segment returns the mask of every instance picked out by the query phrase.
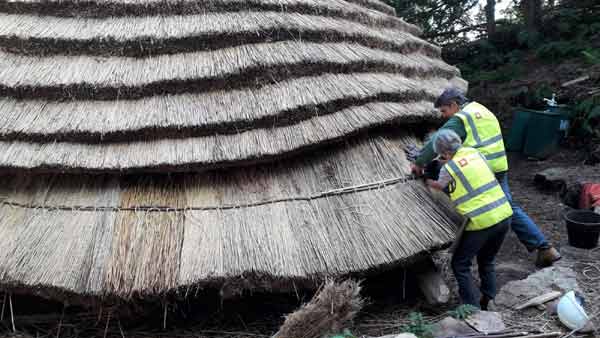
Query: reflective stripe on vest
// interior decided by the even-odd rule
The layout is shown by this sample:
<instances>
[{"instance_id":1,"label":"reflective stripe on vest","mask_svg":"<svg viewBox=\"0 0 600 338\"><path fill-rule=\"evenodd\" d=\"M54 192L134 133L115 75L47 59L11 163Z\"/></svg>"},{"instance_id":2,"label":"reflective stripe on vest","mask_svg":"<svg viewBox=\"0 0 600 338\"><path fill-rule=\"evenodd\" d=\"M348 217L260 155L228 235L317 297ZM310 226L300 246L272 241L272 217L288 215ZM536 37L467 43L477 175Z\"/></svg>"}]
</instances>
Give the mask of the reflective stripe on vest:
<instances>
[{"instance_id":1,"label":"reflective stripe on vest","mask_svg":"<svg viewBox=\"0 0 600 338\"><path fill-rule=\"evenodd\" d=\"M463 144L464 146L478 149L490 163L490 165L495 173L503 172L508 170L508 164L500 126L498 121L494 114L482 105L476 102L473 102L466 105L456 116L462 120L467 136Z\"/></svg>"},{"instance_id":2,"label":"reflective stripe on vest","mask_svg":"<svg viewBox=\"0 0 600 338\"><path fill-rule=\"evenodd\" d=\"M453 159L446 164L446 168L455 181L455 189L450 193L450 197L454 203L459 213L471 220L465 229L468 231L473 231L485 229L494 225L504 220L512 215L512 209L506 197L488 164L488 163L476 149L467 147L463 147L458 150Z\"/></svg>"}]
</instances>

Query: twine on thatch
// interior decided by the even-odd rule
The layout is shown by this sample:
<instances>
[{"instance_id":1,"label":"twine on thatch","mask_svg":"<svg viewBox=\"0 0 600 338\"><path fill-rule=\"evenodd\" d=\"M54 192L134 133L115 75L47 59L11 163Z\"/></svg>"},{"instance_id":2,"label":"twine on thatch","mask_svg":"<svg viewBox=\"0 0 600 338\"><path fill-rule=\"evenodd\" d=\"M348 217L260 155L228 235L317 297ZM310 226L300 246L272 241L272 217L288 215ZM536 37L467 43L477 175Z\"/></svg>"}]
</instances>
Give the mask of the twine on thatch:
<instances>
[{"instance_id":1,"label":"twine on thatch","mask_svg":"<svg viewBox=\"0 0 600 338\"><path fill-rule=\"evenodd\" d=\"M296 311L286 316L285 322L272 338L318 338L325 337L332 334L341 333L343 329L348 327L356 315L362 308L365 302L360 296L360 286L358 282L348 280L340 283L329 281L320 289L310 302L304 305Z\"/></svg>"},{"instance_id":2,"label":"twine on thatch","mask_svg":"<svg viewBox=\"0 0 600 338\"><path fill-rule=\"evenodd\" d=\"M394 52L407 53L418 51L433 57L440 57L442 49L411 34L397 29L381 28L374 28L351 21L320 16L291 13L269 12L245 12L241 13L210 13L203 15L135 17L109 18L105 19L41 17L17 14L0 14L0 46L12 52L41 55L74 54L109 55L144 57L157 54L170 54L195 51L212 50L251 44L280 41L337 42L355 43L370 47Z\"/></svg>"},{"instance_id":3,"label":"twine on thatch","mask_svg":"<svg viewBox=\"0 0 600 338\"><path fill-rule=\"evenodd\" d=\"M150 0L142 2L134 2L123 0L64 1L50 0L0 0L0 12L15 14L32 14L65 17L84 17L97 18L120 17L124 16L185 15L201 14L215 12L270 11L276 11L306 14L314 14L347 19L371 26L397 28L419 36L421 32L418 27L405 22L391 13L383 14L367 9L360 5L354 4L349 1L335 0L322 1L314 0L165 0Z\"/></svg>"}]
</instances>

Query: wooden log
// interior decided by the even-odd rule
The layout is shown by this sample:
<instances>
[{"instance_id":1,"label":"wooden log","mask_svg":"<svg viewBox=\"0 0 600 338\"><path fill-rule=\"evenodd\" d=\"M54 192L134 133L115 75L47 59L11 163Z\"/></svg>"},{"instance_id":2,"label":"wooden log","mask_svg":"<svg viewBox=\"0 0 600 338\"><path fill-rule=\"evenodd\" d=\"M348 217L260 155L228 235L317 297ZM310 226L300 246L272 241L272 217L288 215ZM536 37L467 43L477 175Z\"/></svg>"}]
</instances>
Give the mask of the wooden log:
<instances>
[{"instance_id":1,"label":"wooden log","mask_svg":"<svg viewBox=\"0 0 600 338\"><path fill-rule=\"evenodd\" d=\"M555 291L551 291L553 292L546 293L542 295L535 297L515 307L515 310L521 310L528 307L541 305L553 300L561 296L563 292Z\"/></svg>"}]
</instances>

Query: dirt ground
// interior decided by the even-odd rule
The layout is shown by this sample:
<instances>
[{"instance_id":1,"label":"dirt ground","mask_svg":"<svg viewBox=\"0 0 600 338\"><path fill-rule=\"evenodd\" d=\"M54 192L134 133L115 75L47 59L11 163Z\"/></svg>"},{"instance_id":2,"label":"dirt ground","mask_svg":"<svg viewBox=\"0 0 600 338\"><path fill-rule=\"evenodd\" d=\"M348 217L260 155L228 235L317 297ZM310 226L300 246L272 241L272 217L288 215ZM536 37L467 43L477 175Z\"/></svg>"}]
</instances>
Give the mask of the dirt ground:
<instances>
[{"instance_id":1,"label":"dirt ground","mask_svg":"<svg viewBox=\"0 0 600 338\"><path fill-rule=\"evenodd\" d=\"M513 197L538 225L549 241L563 253L564 259L559 265L573 268L578 273L578 282L585 295L587 312L592 316L598 314L600 301L600 276L600 250L576 250L568 246L568 240L562 214L566 207L561 201L558 192L540 190L534 183L533 179L536 173L547 168L583 166L584 155L576 151L563 150L545 161L530 160L518 154L510 154L510 170L509 181ZM449 305L443 308L430 308L419 302L406 306L401 306L372 312L359 318L358 330L361 334L380 335L393 333L406 324L407 314L411 311L421 311L431 323L446 315L448 310L458 305L456 294L456 286L451 276L447 276L454 297ZM535 263L535 253L529 253L516 237L514 233L510 232L497 259L497 269L498 287L500 288L508 282L525 278L537 270ZM537 310L531 310L520 313L505 314L505 321L509 327L532 330L541 329L545 331L562 331L566 334L566 329L560 326L556 317ZM596 327L600 328L600 320L594 316L593 321Z\"/></svg>"}]
</instances>

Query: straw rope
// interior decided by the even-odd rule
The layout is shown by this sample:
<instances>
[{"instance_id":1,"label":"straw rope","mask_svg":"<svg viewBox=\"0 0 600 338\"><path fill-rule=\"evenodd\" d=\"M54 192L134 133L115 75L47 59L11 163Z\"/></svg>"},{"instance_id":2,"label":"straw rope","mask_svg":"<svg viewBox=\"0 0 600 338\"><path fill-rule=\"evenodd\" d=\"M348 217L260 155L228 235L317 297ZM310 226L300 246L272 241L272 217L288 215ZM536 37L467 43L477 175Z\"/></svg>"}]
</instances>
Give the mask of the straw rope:
<instances>
[{"instance_id":1,"label":"straw rope","mask_svg":"<svg viewBox=\"0 0 600 338\"><path fill-rule=\"evenodd\" d=\"M71 206L61 205L54 205L26 204L4 200L0 202L1 205L28 209L35 209L53 211L79 211L96 212L105 211L118 212L123 211L146 212L150 213L159 212L176 213L190 211L223 210L244 208L248 208L270 204L297 201L309 201L334 196L360 192L370 190L376 190L402 183L406 183L413 178L404 176L402 177L395 177L379 181L362 184L354 186L319 192L309 195L290 196L274 199L262 200L254 202L248 202L242 205L238 204L229 204L202 206L192 206L180 207L153 205L139 205L128 207L89 205L75 205Z\"/></svg>"},{"instance_id":2,"label":"straw rope","mask_svg":"<svg viewBox=\"0 0 600 338\"><path fill-rule=\"evenodd\" d=\"M82 17L99 18L133 16L174 15L188 15L218 12L267 11L276 11L307 14L315 14L346 19L374 27L380 27L397 28L415 35L420 35L421 31L418 27L407 23L392 14L383 14L367 9L359 5L340 0L319 1L315 0L166 0L150 0L142 2L133 2L125 0L63 1L51 0L24 1L20 0L0 0L0 12L14 14L30 14L65 17Z\"/></svg>"},{"instance_id":3,"label":"straw rope","mask_svg":"<svg viewBox=\"0 0 600 338\"><path fill-rule=\"evenodd\" d=\"M111 55L145 57L156 54L170 54L193 51L211 50L269 41L352 42L373 48L403 53L418 51L433 57L440 57L442 49L415 36L397 29L381 28L374 28L343 19L337 19L321 16L274 12L242 12L240 13L209 13L204 15L129 17L100 19L80 18L58 18L54 17L13 14L0 14L0 46L6 50L19 53L43 55L72 54Z\"/></svg>"}]
</instances>

